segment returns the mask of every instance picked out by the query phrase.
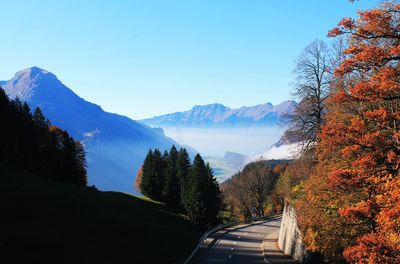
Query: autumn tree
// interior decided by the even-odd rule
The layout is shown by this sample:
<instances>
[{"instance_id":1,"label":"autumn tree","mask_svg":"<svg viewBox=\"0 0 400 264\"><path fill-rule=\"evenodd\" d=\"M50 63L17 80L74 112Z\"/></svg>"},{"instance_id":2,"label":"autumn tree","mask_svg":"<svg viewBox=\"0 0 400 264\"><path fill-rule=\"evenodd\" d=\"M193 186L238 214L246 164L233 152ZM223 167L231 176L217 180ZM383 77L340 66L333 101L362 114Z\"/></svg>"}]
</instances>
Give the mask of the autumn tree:
<instances>
[{"instance_id":1,"label":"autumn tree","mask_svg":"<svg viewBox=\"0 0 400 264\"><path fill-rule=\"evenodd\" d=\"M225 183L224 197L227 203L234 207L238 212L240 216L246 219L250 219L256 217L263 217L265 214L267 203L270 198L280 171L278 167L276 171L274 168L281 165L273 166L264 161L249 163L244 169L233 176L230 180Z\"/></svg>"},{"instance_id":2,"label":"autumn tree","mask_svg":"<svg viewBox=\"0 0 400 264\"><path fill-rule=\"evenodd\" d=\"M345 59L335 71L337 77L346 77L344 86L336 91L329 100L330 105L325 124L322 129L318 146L318 168L305 186L306 195L301 205L309 219L303 216L302 225L308 245L317 250L332 248L344 250L344 256L351 263L400 263L400 179L399 175L400 159L400 133L398 128L400 117L400 4L387 1L377 8L359 12L358 19L344 18L328 35L333 36L347 35L349 46L344 51ZM322 239L330 232L336 239ZM306 208L315 208L314 213ZM321 221L326 225L320 226Z\"/></svg>"},{"instance_id":3,"label":"autumn tree","mask_svg":"<svg viewBox=\"0 0 400 264\"><path fill-rule=\"evenodd\" d=\"M134 184L134 188L137 192L141 192L140 185L141 187L143 172L143 167L140 167L136 175Z\"/></svg>"}]
</instances>

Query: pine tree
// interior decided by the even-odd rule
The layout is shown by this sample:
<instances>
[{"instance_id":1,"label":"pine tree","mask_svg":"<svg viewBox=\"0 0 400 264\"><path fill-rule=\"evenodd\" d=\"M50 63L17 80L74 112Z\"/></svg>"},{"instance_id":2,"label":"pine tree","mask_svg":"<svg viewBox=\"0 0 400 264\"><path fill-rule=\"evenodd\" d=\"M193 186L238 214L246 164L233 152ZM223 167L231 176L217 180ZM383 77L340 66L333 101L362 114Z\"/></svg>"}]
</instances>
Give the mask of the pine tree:
<instances>
[{"instance_id":1,"label":"pine tree","mask_svg":"<svg viewBox=\"0 0 400 264\"><path fill-rule=\"evenodd\" d=\"M213 174L212 168L211 168L209 163L207 163L206 168L207 171L206 176L206 182L207 186L205 187L206 197L206 221L210 227L216 224L218 220L217 218L221 205L221 194L218 182L217 181Z\"/></svg>"},{"instance_id":2,"label":"pine tree","mask_svg":"<svg viewBox=\"0 0 400 264\"><path fill-rule=\"evenodd\" d=\"M187 180L183 197L184 197L183 203L189 217L198 227L198 228L203 230L213 225L217 222L217 216L220 206L220 198L219 187L214 178L210 166L206 164L199 154L197 154L193 162L193 166L190 175Z\"/></svg>"},{"instance_id":3,"label":"pine tree","mask_svg":"<svg viewBox=\"0 0 400 264\"><path fill-rule=\"evenodd\" d=\"M153 187L154 193L152 198L156 200L161 201L162 199L162 191L164 186L165 180L164 174L166 161L169 154L165 153L163 153L167 155L161 155L161 154L160 150L156 149L155 149L153 154L154 160L154 174L152 175L154 184Z\"/></svg>"},{"instance_id":4,"label":"pine tree","mask_svg":"<svg viewBox=\"0 0 400 264\"><path fill-rule=\"evenodd\" d=\"M192 168L188 178L185 183L185 187L183 197L183 204L188 216L195 224L198 228L203 229L206 227L205 218L205 202L201 191L201 187L202 180L204 183L205 176L207 172L205 164L203 160L199 154L197 154L194 159Z\"/></svg>"},{"instance_id":5,"label":"pine tree","mask_svg":"<svg viewBox=\"0 0 400 264\"><path fill-rule=\"evenodd\" d=\"M75 157L76 169L77 179L76 183L82 185L87 185L87 169L86 154L85 149L81 142L80 141L76 141L75 143L76 147Z\"/></svg>"},{"instance_id":6,"label":"pine tree","mask_svg":"<svg viewBox=\"0 0 400 264\"><path fill-rule=\"evenodd\" d=\"M12 126L12 118L10 108L11 110L11 105L7 95L6 94L4 90L0 87L0 120L2 124L2 129L0 129L0 161L4 161L7 159L10 152L9 150L10 146L11 135L10 134L10 129L7 129L7 127Z\"/></svg>"},{"instance_id":7,"label":"pine tree","mask_svg":"<svg viewBox=\"0 0 400 264\"><path fill-rule=\"evenodd\" d=\"M168 155L162 156L160 151L156 148L154 151L150 150L144 162L143 166L143 170L142 181L140 185L141 190L144 195L150 198L158 201L162 201L162 193L164 186L165 181L164 176L165 166Z\"/></svg>"},{"instance_id":8,"label":"pine tree","mask_svg":"<svg viewBox=\"0 0 400 264\"><path fill-rule=\"evenodd\" d=\"M48 132L50 123L45 117L42 112L40 108L37 107L34 112L32 116L33 123L35 132L35 139L37 147L36 153L36 157L38 160L35 165L35 172L39 173L40 174L44 174L45 172L47 142L47 138L49 131Z\"/></svg>"},{"instance_id":9,"label":"pine tree","mask_svg":"<svg viewBox=\"0 0 400 264\"><path fill-rule=\"evenodd\" d=\"M183 203L184 199L183 194L184 196L186 185L187 187L187 183L191 168L191 163L189 155L185 148L181 148L178 155L176 171L178 180L179 181L180 191L180 204L183 208L184 207Z\"/></svg>"},{"instance_id":10,"label":"pine tree","mask_svg":"<svg viewBox=\"0 0 400 264\"><path fill-rule=\"evenodd\" d=\"M152 197L154 192L153 193L153 188L154 162L153 151L150 149L144 161L142 169L142 180L140 186L141 191L145 196Z\"/></svg>"},{"instance_id":11,"label":"pine tree","mask_svg":"<svg viewBox=\"0 0 400 264\"><path fill-rule=\"evenodd\" d=\"M40 130L41 132L43 131L47 131L50 124L49 120L47 120L43 114L43 113L39 107L36 107L34 112L32 116L32 119L36 128Z\"/></svg>"},{"instance_id":12,"label":"pine tree","mask_svg":"<svg viewBox=\"0 0 400 264\"><path fill-rule=\"evenodd\" d=\"M168 155L168 156L165 173L165 183L163 191L163 199L169 204L174 206L178 206L180 202L180 193L181 189L179 181L177 174L177 170L178 152L175 146L173 145Z\"/></svg>"}]
</instances>

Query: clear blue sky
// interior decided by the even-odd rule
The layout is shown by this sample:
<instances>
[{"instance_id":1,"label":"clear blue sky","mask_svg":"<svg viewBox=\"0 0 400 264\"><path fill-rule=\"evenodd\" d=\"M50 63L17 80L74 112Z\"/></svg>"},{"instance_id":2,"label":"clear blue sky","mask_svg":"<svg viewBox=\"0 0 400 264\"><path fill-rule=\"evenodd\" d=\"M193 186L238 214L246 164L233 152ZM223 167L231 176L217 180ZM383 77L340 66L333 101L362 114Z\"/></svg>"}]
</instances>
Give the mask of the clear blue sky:
<instances>
[{"instance_id":1,"label":"clear blue sky","mask_svg":"<svg viewBox=\"0 0 400 264\"><path fill-rule=\"evenodd\" d=\"M53 72L68 86L83 98L101 105L105 110L127 115L136 119L188 109L194 105L218 102L233 107L263 103L269 101L275 104L290 98L290 83L293 79L293 61L307 44L316 38L324 39L328 30L337 24L342 17L355 15L356 10L374 7L379 0L364 0L352 4L346 0L289 0L285 1L261 0L197 0L85 1L0 0L1 12L0 30L2 37L0 43L0 79L9 80L16 71L32 66L37 66Z\"/></svg>"}]
</instances>

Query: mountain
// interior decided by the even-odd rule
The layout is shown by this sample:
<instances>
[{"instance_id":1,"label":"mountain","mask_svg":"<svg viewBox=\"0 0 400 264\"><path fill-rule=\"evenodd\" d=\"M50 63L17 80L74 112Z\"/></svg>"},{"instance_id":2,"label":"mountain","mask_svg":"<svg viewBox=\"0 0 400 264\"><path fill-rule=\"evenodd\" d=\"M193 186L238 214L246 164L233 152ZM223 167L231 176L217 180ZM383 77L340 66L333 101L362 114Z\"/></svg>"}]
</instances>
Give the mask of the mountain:
<instances>
[{"instance_id":1,"label":"mountain","mask_svg":"<svg viewBox=\"0 0 400 264\"><path fill-rule=\"evenodd\" d=\"M158 147L162 150L170 148L174 144L179 145L171 139L165 136L162 129L155 129L120 115L106 112L99 106L84 100L67 87L53 74L37 67L32 67L16 73L12 79L1 85L11 99L19 97L22 101L26 101L32 109L40 107L48 119L55 125L67 130L74 138L83 142L87 151L89 183L103 190L113 190L127 192L134 192L134 178L149 149Z\"/></svg>"},{"instance_id":2,"label":"mountain","mask_svg":"<svg viewBox=\"0 0 400 264\"><path fill-rule=\"evenodd\" d=\"M297 104L295 101L285 101L275 106L270 103L267 103L249 107L244 106L236 109L232 109L221 104L196 105L191 110L163 115L141 120L140 121L150 126L157 127L230 127L255 126L272 126L277 125L280 121L282 116L292 111Z\"/></svg>"}]
</instances>

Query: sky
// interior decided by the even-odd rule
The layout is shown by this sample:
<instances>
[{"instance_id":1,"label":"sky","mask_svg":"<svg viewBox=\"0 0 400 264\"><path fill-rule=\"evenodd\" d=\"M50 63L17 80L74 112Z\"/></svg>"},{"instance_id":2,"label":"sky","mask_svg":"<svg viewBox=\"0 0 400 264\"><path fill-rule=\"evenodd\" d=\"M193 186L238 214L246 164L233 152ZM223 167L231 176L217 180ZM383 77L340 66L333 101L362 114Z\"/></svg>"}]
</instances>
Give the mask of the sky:
<instances>
[{"instance_id":1,"label":"sky","mask_svg":"<svg viewBox=\"0 0 400 264\"><path fill-rule=\"evenodd\" d=\"M292 98L290 94L292 87L294 61L304 47L316 38L326 39L327 31L336 25L342 17L354 16L357 10L370 8L377 5L378 0L363 0L351 3L347 0L307 0L303 1L291 0L284 1L262 0L201 0L89 1L0 0L2 11L0 29L2 36L0 43L0 80L9 80L18 71L31 66L37 66L56 74L59 79L81 97L100 105L107 111L118 113L137 119L189 109L193 106L218 102L231 107L249 106L269 102L276 104Z\"/></svg>"}]
</instances>

